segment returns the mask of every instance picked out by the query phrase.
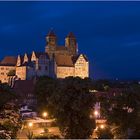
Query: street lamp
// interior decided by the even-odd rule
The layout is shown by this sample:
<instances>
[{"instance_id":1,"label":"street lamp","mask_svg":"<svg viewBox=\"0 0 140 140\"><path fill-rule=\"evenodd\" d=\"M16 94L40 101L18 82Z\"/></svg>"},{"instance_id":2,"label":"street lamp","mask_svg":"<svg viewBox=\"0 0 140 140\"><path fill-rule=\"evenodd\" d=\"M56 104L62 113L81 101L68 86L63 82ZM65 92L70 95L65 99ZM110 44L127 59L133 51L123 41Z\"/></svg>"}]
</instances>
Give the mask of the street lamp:
<instances>
[{"instance_id":1,"label":"street lamp","mask_svg":"<svg viewBox=\"0 0 140 140\"><path fill-rule=\"evenodd\" d=\"M31 123L30 121L28 124L29 127L32 127L33 125L32 121Z\"/></svg>"},{"instance_id":2,"label":"street lamp","mask_svg":"<svg viewBox=\"0 0 140 140\"><path fill-rule=\"evenodd\" d=\"M94 115L97 116L99 114L98 111L94 111Z\"/></svg>"},{"instance_id":3,"label":"street lamp","mask_svg":"<svg viewBox=\"0 0 140 140\"><path fill-rule=\"evenodd\" d=\"M42 116L45 118L49 115L48 114L47 112L43 112Z\"/></svg>"},{"instance_id":4,"label":"street lamp","mask_svg":"<svg viewBox=\"0 0 140 140\"><path fill-rule=\"evenodd\" d=\"M100 128L103 129L106 127L102 124L101 126L100 124Z\"/></svg>"},{"instance_id":5,"label":"street lamp","mask_svg":"<svg viewBox=\"0 0 140 140\"><path fill-rule=\"evenodd\" d=\"M32 126L33 128L33 124L34 123L30 122L29 121L27 129L28 131L26 134L26 135L28 139L32 139L33 137L33 131L31 131Z\"/></svg>"}]
</instances>

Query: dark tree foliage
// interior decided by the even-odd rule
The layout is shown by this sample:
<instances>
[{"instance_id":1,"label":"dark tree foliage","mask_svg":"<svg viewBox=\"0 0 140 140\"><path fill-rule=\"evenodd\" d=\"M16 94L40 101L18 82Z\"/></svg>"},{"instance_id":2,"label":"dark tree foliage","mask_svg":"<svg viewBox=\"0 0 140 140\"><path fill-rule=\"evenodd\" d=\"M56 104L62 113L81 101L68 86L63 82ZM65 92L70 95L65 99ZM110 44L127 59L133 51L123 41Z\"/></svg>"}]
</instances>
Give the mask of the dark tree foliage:
<instances>
[{"instance_id":1,"label":"dark tree foliage","mask_svg":"<svg viewBox=\"0 0 140 140\"><path fill-rule=\"evenodd\" d=\"M110 97L111 98L102 98L100 99L101 105L101 109L102 115L106 117L107 121L107 122L111 127L112 134L114 135L114 138L127 138L132 137L137 138L135 137L140 136L140 114L140 85L131 85L127 90L123 91L123 93L119 95Z\"/></svg>"},{"instance_id":2,"label":"dark tree foliage","mask_svg":"<svg viewBox=\"0 0 140 140\"><path fill-rule=\"evenodd\" d=\"M89 138L92 133L93 133L93 129L95 128L95 120L92 118L91 120L90 117L91 109L93 108L95 101L95 96L89 92L90 80L87 79L83 80L79 78L74 78L70 77L61 81L57 87L53 94L49 99L48 110L51 114L53 114L56 119L58 125L62 134L65 138L76 139L84 139Z\"/></svg>"},{"instance_id":3,"label":"dark tree foliage","mask_svg":"<svg viewBox=\"0 0 140 140\"><path fill-rule=\"evenodd\" d=\"M40 113L44 111L44 109L45 111L47 107L48 97L49 97L51 96L56 87L56 80L53 79L49 77L45 76L41 77L40 77L36 83L35 88L35 94L37 98L37 104L38 110Z\"/></svg>"},{"instance_id":4,"label":"dark tree foliage","mask_svg":"<svg viewBox=\"0 0 140 140\"><path fill-rule=\"evenodd\" d=\"M106 80L97 80L93 82L93 86L95 90L101 91L105 91L109 89L110 86L111 88L112 84L110 81Z\"/></svg>"},{"instance_id":5,"label":"dark tree foliage","mask_svg":"<svg viewBox=\"0 0 140 140\"><path fill-rule=\"evenodd\" d=\"M99 128L96 133L97 133L98 140L99 139L113 139L113 136L110 130L110 127L107 127L103 129Z\"/></svg>"},{"instance_id":6,"label":"dark tree foliage","mask_svg":"<svg viewBox=\"0 0 140 140\"><path fill-rule=\"evenodd\" d=\"M0 84L0 109L2 109L5 104L10 101L15 99L16 97L16 96L12 91L10 87L6 84L4 83L5 84L1 83Z\"/></svg>"},{"instance_id":7,"label":"dark tree foliage","mask_svg":"<svg viewBox=\"0 0 140 140\"><path fill-rule=\"evenodd\" d=\"M15 76L15 70L10 70L7 75L8 76Z\"/></svg>"},{"instance_id":8,"label":"dark tree foliage","mask_svg":"<svg viewBox=\"0 0 140 140\"><path fill-rule=\"evenodd\" d=\"M1 129L0 138L3 139L12 138L16 138L17 133L21 125L20 116L18 110L18 105L15 105L14 102L16 98L17 100L17 97L10 87L6 84L4 84L0 83L0 117L2 120L0 124L0 131Z\"/></svg>"}]
</instances>

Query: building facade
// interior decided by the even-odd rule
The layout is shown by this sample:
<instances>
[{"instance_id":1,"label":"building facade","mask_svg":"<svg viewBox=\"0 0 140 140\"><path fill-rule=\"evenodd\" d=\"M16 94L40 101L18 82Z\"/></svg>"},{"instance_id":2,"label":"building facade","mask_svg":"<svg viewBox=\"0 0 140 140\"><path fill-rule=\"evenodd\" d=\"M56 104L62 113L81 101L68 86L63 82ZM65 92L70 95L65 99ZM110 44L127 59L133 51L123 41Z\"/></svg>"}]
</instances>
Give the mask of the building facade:
<instances>
[{"instance_id":1,"label":"building facade","mask_svg":"<svg viewBox=\"0 0 140 140\"><path fill-rule=\"evenodd\" d=\"M42 76L48 76L56 78L64 78L69 76L78 77L76 76L83 78L89 77L89 62L87 58L84 54L80 54L78 53L77 42L75 37L73 33L70 32L66 37L65 40L65 45L60 47L57 43L57 37L53 31L50 31L46 37L46 41L45 52L36 52L34 51L30 54L25 53L22 57L22 55L18 55L17 57L5 57L0 63L0 81L3 82L9 82L9 77L8 75L9 71L14 70L15 72L15 76L17 80L30 80L37 76L37 77Z\"/></svg>"},{"instance_id":2,"label":"building facade","mask_svg":"<svg viewBox=\"0 0 140 140\"><path fill-rule=\"evenodd\" d=\"M10 72L15 72L16 68L15 66L16 64L17 58L12 56L8 56L4 57L4 58L0 63L0 81L3 83L8 83L10 78Z\"/></svg>"}]
</instances>

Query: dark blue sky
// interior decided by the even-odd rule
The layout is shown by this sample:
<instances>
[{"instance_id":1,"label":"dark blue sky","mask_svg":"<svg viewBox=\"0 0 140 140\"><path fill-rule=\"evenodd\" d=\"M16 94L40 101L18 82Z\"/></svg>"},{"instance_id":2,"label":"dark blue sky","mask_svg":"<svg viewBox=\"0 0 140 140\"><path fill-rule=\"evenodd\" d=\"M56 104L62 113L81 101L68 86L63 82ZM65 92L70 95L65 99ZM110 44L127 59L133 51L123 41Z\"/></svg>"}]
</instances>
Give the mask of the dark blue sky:
<instances>
[{"instance_id":1,"label":"dark blue sky","mask_svg":"<svg viewBox=\"0 0 140 140\"><path fill-rule=\"evenodd\" d=\"M6 55L13 55L22 54L26 52L32 52L32 50L39 51L44 51L45 43L45 37L48 32L52 26L58 37L60 46L64 44L64 39L70 30L76 35L79 47L80 52L85 53L88 57L90 61L90 68L92 77L97 78L140 78L140 2L47 2L0 2L0 60Z\"/></svg>"}]
</instances>

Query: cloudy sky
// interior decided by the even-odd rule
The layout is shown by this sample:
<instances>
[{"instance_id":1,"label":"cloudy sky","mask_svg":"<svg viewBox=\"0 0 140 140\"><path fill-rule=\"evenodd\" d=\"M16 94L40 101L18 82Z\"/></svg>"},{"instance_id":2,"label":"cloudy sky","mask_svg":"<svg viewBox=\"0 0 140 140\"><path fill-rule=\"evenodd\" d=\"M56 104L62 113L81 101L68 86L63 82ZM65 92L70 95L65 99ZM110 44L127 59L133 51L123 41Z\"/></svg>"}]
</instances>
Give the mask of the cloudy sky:
<instances>
[{"instance_id":1,"label":"cloudy sky","mask_svg":"<svg viewBox=\"0 0 140 140\"><path fill-rule=\"evenodd\" d=\"M38 51L44 51L45 45L45 37L50 29L53 28L57 35L59 44L63 46L65 37L71 30L77 38L80 53L85 53L88 57L90 61L90 73L92 77L97 78L120 78L118 79L140 78L140 2L47 2L0 2L0 60L6 55L13 55L24 54L25 52L29 53L33 50Z\"/></svg>"}]
</instances>

